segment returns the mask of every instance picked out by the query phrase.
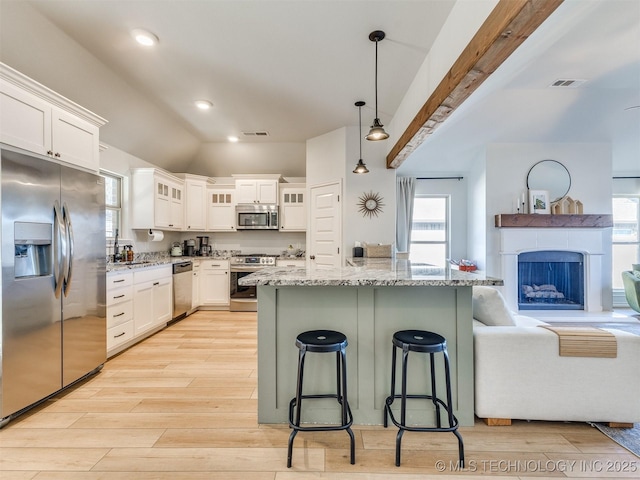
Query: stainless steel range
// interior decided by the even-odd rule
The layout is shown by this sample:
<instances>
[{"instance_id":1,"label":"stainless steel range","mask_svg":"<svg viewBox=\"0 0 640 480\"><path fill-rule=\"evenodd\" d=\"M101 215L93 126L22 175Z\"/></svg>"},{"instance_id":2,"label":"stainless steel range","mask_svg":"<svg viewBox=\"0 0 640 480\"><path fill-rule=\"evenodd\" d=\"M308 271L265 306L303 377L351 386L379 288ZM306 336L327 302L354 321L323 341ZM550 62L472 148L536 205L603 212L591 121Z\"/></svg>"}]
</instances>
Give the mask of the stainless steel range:
<instances>
[{"instance_id":1,"label":"stainless steel range","mask_svg":"<svg viewBox=\"0 0 640 480\"><path fill-rule=\"evenodd\" d=\"M238 285L238 280L243 277L264 268L276 265L276 255L260 254L245 254L232 257L230 263L230 311L257 311L257 294L255 286L244 286Z\"/></svg>"}]
</instances>

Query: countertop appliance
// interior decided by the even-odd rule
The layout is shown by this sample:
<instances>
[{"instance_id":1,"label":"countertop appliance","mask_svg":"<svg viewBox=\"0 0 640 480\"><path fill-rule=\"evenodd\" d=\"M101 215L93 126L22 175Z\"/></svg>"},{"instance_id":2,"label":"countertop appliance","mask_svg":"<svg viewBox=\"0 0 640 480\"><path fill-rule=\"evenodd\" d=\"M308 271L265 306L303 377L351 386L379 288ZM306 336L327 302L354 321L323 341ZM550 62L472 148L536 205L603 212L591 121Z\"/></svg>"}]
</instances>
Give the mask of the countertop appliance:
<instances>
[{"instance_id":1,"label":"countertop appliance","mask_svg":"<svg viewBox=\"0 0 640 480\"><path fill-rule=\"evenodd\" d=\"M186 315L186 313L192 309L192 286L193 282L192 275L193 266L191 261L173 263L173 319Z\"/></svg>"},{"instance_id":2,"label":"countertop appliance","mask_svg":"<svg viewBox=\"0 0 640 480\"><path fill-rule=\"evenodd\" d=\"M209 243L209 237L207 236L198 236L199 245L198 250L198 255L203 256L207 256L211 254L211 247Z\"/></svg>"},{"instance_id":3,"label":"countertop appliance","mask_svg":"<svg viewBox=\"0 0 640 480\"><path fill-rule=\"evenodd\" d=\"M185 243L184 244L183 255L188 256L195 256L196 252L195 247L195 239L188 239L183 242Z\"/></svg>"},{"instance_id":4,"label":"countertop appliance","mask_svg":"<svg viewBox=\"0 0 640 480\"><path fill-rule=\"evenodd\" d=\"M244 286L238 285L238 280L244 276L251 274L263 268L276 265L276 255L258 254L249 254L247 255L238 255L231 258L230 265L230 311L257 311L257 294L255 286Z\"/></svg>"},{"instance_id":5,"label":"countertop appliance","mask_svg":"<svg viewBox=\"0 0 640 480\"><path fill-rule=\"evenodd\" d=\"M182 245L178 242L174 242L171 247L170 254L173 257L181 257L183 254Z\"/></svg>"},{"instance_id":6,"label":"countertop appliance","mask_svg":"<svg viewBox=\"0 0 640 480\"><path fill-rule=\"evenodd\" d=\"M278 206L270 204L262 204L258 205L248 204L240 204L236 206L237 230L253 230L278 229Z\"/></svg>"},{"instance_id":7,"label":"countertop appliance","mask_svg":"<svg viewBox=\"0 0 640 480\"><path fill-rule=\"evenodd\" d=\"M106 360L106 285L105 186L102 177L66 166L1 145L2 265L2 305L0 355L0 427L13 417L89 374L99 371Z\"/></svg>"}]
</instances>

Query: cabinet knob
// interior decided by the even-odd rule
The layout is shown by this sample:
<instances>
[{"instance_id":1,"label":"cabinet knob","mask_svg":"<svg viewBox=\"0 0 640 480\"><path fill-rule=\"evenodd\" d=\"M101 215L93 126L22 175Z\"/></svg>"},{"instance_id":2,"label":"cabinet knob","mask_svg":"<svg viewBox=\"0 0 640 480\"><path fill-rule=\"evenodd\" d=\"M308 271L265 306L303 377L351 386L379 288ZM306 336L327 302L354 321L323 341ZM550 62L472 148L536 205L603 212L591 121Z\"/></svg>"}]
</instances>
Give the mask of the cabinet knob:
<instances>
[{"instance_id":1,"label":"cabinet knob","mask_svg":"<svg viewBox=\"0 0 640 480\"><path fill-rule=\"evenodd\" d=\"M53 152L50 150L48 150L47 153L49 155L53 155Z\"/></svg>"},{"instance_id":2,"label":"cabinet knob","mask_svg":"<svg viewBox=\"0 0 640 480\"><path fill-rule=\"evenodd\" d=\"M311 255L309 258L312 260L315 260L315 255Z\"/></svg>"},{"instance_id":3,"label":"cabinet knob","mask_svg":"<svg viewBox=\"0 0 640 480\"><path fill-rule=\"evenodd\" d=\"M55 157L60 158L61 156L62 155L58 152L54 154Z\"/></svg>"}]
</instances>

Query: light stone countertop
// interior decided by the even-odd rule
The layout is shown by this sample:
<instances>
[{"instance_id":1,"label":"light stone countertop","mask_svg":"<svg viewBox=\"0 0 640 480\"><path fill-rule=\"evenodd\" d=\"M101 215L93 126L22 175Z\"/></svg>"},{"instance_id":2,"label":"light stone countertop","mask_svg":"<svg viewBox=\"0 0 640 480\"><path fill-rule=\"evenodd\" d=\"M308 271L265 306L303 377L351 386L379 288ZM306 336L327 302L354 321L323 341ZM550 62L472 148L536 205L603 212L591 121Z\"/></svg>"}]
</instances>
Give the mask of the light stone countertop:
<instances>
[{"instance_id":1,"label":"light stone countertop","mask_svg":"<svg viewBox=\"0 0 640 480\"><path fill-rule=\"evenodd\" d=\"M165 265L170 265L175 263L179 263L187 261L215 259L213 260L227 260L231 258L230 256L196 256L192 257L188 256L175 257L167 256L165 257L152 259L138 260L131 263L127 262L107 262L106 269L107 273L117 271L124 271L145 268L155 267Z\"/></svg>"},{"instance_id":2,"label":"light stone countertop","mask_svg":"<svg viewBox=\"0 0 640 480\"><path fill-rule=\"evenodd\" d=\"M502 286L504 280L486 276L482 271L468 272L436 267L424 264L413 264L407 260L398 260L390 258L356 258L346 260L347 265L341 268L331 269L314 268L268 267L239 279L238 283L245 286L254 285L285 286L476 286L480 285L489 286Z\"/></svg>"}]
</instances>

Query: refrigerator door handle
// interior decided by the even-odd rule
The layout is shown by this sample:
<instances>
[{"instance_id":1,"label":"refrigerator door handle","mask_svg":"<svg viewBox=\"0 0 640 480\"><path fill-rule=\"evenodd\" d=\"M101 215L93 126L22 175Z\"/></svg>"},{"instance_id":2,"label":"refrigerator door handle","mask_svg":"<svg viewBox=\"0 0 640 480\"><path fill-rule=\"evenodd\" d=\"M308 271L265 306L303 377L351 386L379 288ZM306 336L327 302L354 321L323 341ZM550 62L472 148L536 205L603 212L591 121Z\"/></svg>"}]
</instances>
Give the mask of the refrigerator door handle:
<instances>
[{"instance_id":1,"label":"refrigerator door handle","mask_svg":"<svg viewBox=\"0 0 640 480\"><path fill-rule=\"evenodd\" d=\"M66 266L67 241L66 240L66 230L58 201L56 201L54 205L54 234L53 238L54 244L54 262L53 260L54 274L55 298L59 298L62 291Z\"/></svg>"},{"instance_id":2,"label":"refrigerator door handle","mask_svg":"<svg viewBox=\"0 0 640 480\"><path fill-rule=\"evenodd\" d=\"M64 296L67 297L69 293L70 286L72 281L74 252L74 237L71 219L71 215L68 207L65 202L63 205L63 216L66 229L67 241L67 264L64 271Z\"/></svg>"}]
</instances>

